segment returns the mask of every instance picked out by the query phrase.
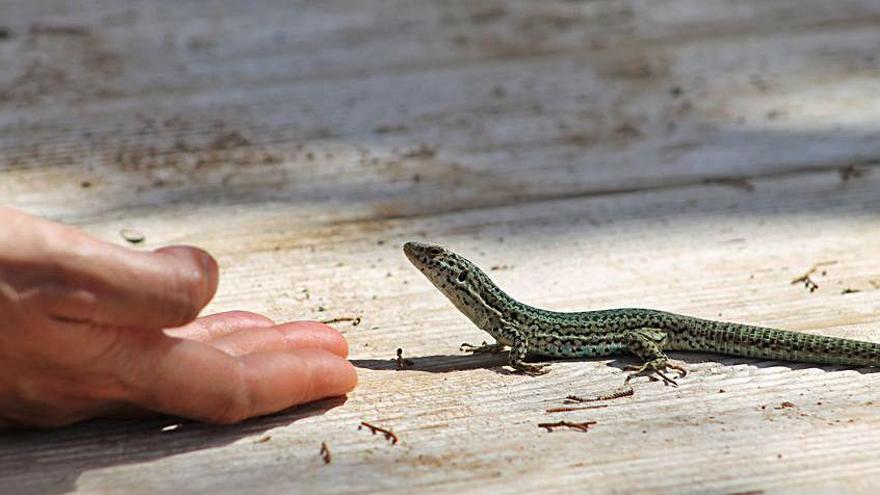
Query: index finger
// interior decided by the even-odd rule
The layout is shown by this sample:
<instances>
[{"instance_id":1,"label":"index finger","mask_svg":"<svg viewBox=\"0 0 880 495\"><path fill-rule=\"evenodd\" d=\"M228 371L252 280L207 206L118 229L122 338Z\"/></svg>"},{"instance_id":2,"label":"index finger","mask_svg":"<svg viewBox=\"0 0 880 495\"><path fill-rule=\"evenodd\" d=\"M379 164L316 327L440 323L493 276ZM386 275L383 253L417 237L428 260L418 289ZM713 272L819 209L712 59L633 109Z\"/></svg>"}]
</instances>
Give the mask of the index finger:
<instances>
[{"instance_id":1,"label":"index finger","mask_svg":"<svg viewBox=\"0 0 880 495\"><path fill-rule=\"evenodd\" d=\"M144 387L139 397L135 396L135 404L155 411L219 423L232 423L251 417L275 412L300 404L324 398L342 395L353 389L357 382L357 376L352 365L344 359L327 351L316 349L295 349L283 352L275 351L253 353L236 358L200 342L168 338L169 342L140 354L148 357L145 363L153 362L149 373L140 377Z\"/></svg>"}]
</instances>

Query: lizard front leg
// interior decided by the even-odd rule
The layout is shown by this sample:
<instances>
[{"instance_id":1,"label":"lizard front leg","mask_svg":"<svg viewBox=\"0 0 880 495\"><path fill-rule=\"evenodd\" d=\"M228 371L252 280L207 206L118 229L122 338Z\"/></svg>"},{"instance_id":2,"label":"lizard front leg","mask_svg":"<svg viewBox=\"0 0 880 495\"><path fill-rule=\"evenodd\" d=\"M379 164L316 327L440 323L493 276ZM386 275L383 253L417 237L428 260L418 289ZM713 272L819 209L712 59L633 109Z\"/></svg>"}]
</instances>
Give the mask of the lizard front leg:
<instances>
[{"instance_id":1,"label":"lizard front leg","mask_svg":"<svg viewBox=\"0 0 880 495\"><path fill-rule=\"evenodd\" d=\"M528 337L522 332L515 329L508 329L507 333L512 336L508 365L516 370L532 376L544 375L550 371L546 369L550 364L531 364L524 362L528 352Z\"/></svg>"},{"instance_id":2,"label":"lizard front leg","mask_svg":"<svg viewBox=\"0 0 880 495\"><path fill-rule=\"evenodd\" d=\"M631 366L626 368L633 371L626 379L626 383L637 376L647 376L654 379L654 374L658 376L668 385L677 386L677 382L662 372L668 369L673 369L679 372L679 378L684 377L687 372L684 367L669 363L668 358L662 350L662 345L666 339L666 333L658 329L644 328L632 332L628 337L627 349L645 362L640 366Z\"/></svg>"}]
</instances>

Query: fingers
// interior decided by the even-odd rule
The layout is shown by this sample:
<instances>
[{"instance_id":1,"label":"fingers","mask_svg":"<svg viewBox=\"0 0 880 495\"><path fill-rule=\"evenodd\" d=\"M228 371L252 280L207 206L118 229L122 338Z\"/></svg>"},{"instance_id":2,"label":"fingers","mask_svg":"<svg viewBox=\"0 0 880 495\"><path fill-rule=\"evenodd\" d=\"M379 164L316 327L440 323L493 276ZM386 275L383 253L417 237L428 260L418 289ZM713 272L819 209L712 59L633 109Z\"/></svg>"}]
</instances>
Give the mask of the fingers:
<instances>
[{"instance_id":1,"label":"fingers","mask_svg":"<svg viewBox=\"0 0 880 495\"><path fill-rule=\"evenodd\" d=\"M216 290L218 281L218 267L215 260L205 251L192 247L178 246L163 248L151 253L134 251L111 245L104 245L95 256L86 256L89 266L89 275L95 274L89 288L94 291L98 302L89 319L96 322L141 328L163 328L181 325L192 321L213 296Z\"/></svg>"},{"instance_id":2,"label":"fingers","mask_svg":"<svg viewBox=\"0 0 880 495\"><path fill-rule=\"evenodd\" d=\"M181 325L191 321L213 296L217 285L217 266L209 254L196 248L180 247L160 250L152 253L140 252L88 239L83 243L89 246L52 258L47 258L49 269L58 273L46 273L41 281L31 290L34 302L52 317L69 320L81 320L110 325L156 329ZM34 262L26 271L37 273L46 270Z\"/></svg>"},{"instance_id":3,"label":"fingers","mask_svg":"<svg viewBox=\"0 0 880 495\"><path fill-rule=\"evenodd\" d=\"M325 352L317 354L318 364L314 365L315 359L307 353L291 354L302 362L313 363L309 369L320 368L330 369L330 383L322 383L324 371L312 372L316 379L294 369L290 379L301 381L300 388L292 390L297 394L283 398L281 402L271 401L259 410L273 412L273 404L282 403L276 408L281 409L313 399L342 394L353 388L358 377L350 376L353 369L348 363L331 357L345 358L349 349L344 337L337 331L321 323L306 321L275 325L267 318L254 313L236 311L203 317L184 327L166 331L177 336L185 334L195 339L210 341L210 346L220 350L232 356L245 356L238 359L249 364L245 367L250 369L247 380L251 380L260 387L278 387L267 383L262 368L269 368L268 362L288 361L292 358L278 358L287 351L316 350ZM113 410L112 417L138 418L148 416L149 412L144 408L131 405L120 405ZM342 368L342 374L331 371L335 368ZM278 381L270 372L268 379ZM270 392L262 391L260 393L270 397ZM330 356L329 363L320 364Z\"/></svg>"},{"instance_id":4,"label":"fingers","mask_svg":"<svg viewBox=\"0 0 880 495\"><path fill-rule=\"evenodd\" d=\"M201 317L184 326L165 330L166 335L176 337L207 342L240 330L270 327L275 323L268 317L255 313L243 311L231 311Z\"/></svg>"},{"instance_id":5,"label":"fingers","mask_svg":"<svg viewBox=\"0 0 880 495\"><path fill-rule=\"evenodd\" d=\"M342 335L334 329L321 323L308 321L302 321L261 328L254 328L243 330L224 336L212 341L211 345L231 355L238 356L257 352L272 351L281 351L310 348L321 349L343 358L348 355L348 345Z\"/></svg>"},{"instance_id":6,"label":"fingers","mask_svg":"<svg viewBox=\"0 0 880 495\"><path fill-rule=\"evenodd\" d=\"M285 409L293 405L306 403L324 398L342 395L352 390L357 385L357 376L353 366L347 361L335 355L319 349L304 349L286 353L274 352L263 352L246 355L239 359L244 365L245 380L250 394L254 415L261 415Z\"/></svg>"},{"instance_id":7,"label":"fingers","mask_svg":"<svg viewBox=\"0 0 880 495\"><path fill-rule=\"evenodd\" d=\"M271 413L299 404L346 393L356 385L357 379L353 366L337 355L318 349L297 349L285 352L272 351L256 353L237 358L204 344L188 340L169 339L169 345L155 351L161 352L161 358L153 370L144 379L147 386L135 400L138 405L160 412L220 423L236 422L249 417Z\"/></svg>"},{"instance_id":8,"label":"fingers","mask_svg":"<svg viewBox=\"0 0 880 495\"><path fill-rule=\"evenodd\" d=\"M141 328L164 328L182 325L192 320L215 294L218 278L217 262L205 251L193 247L175 246L148 252L138 251L99 241L71 228L15 212L0 211L0 218L12 218L9 224L14 231L0 238L0 248L14 238L14 249L10 249L4 279L30 302L55 318Z\"/></svg>"},{"instance_id":9,"label":"fingers","mask_svg":"<svg viewBox=\"0 0 880 495\"><path fill-rule=\"evenodd\" d=\"M202 317L182 327L165 330L166 335L181 338L185 338L205 342L233 356L237 356L260 351L280 351L307 348L318 348L345 358L348 353L348 346L343 336L336 330L322 323L310 321L301 321L274 325L270 319L259 314L241 311L233 311Z\"/></svg>"}]
</instances>

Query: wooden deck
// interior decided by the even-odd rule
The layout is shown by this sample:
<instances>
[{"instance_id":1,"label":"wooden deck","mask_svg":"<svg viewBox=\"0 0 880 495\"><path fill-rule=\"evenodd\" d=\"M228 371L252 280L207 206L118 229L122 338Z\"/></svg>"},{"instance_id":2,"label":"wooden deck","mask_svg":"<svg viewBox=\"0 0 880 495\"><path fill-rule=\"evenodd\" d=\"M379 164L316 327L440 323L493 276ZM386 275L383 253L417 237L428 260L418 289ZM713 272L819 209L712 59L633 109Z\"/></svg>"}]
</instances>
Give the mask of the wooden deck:
<instances>
[{"instance_id":1,"label":"wooden deck","mask_svg":"<svg viewBox=\"0 0 880 495\"><path fill-rule=\"evenodd\" d=\"M638 382L633 396L600 403L606 408L547 414L568 394L589 395L619 387L630 358L555 363L549 375L534 378L505 374L499 356L463 356L457 345L486 339L403 258L401 244L410 239L442 242L489 269L500 285L525 302L562 311L637 306L880 342L880 3L868 0L632 1L393 1L389 0L121 2L107 1L7 0L0 4L0 196L4 203L75 225L119 244L123 227L145 233L145 248L184 242L206 247L220 259L223 273L219 294L207 311L247 308L280 320L361 317L361 324L338 323L349 340L362 383L352 395L225 428L186 423L172 431L161 431L175 419L128 422L98 421L56 431L4 434L0 443L0 485L5 493L544 493L824 493L877 493L880 483L880 379L872 371L677 353L692 369L678 389ZM588 432L542 430L538 422L597 421ZM391 429L400 437L397 446L357 428L362 420ZM814 275L818 291L790 282L817 262L833 262ZM415 363L411 370L394 370L396 348ZM333 455L329 465L318 454L324 441Z\"/></svg>"}]
</instances>

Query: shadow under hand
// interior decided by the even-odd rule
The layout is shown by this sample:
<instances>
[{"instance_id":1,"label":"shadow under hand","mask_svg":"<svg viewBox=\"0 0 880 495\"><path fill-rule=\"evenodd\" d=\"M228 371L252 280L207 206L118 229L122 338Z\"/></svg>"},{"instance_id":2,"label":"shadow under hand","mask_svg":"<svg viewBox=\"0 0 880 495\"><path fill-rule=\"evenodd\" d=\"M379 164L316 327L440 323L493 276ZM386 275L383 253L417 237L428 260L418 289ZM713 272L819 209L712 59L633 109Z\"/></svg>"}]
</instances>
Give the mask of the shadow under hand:
<instances>
[{"instance_id":1,"label":"shadow under hand","mask_svg":"<svg viewBox=\"0 0 880 495\"><path fill-rule=\"evenodd\" d=\"M143 420L94 420L55 430L0 431L0 485L5 493L50 494L66 493L74 490L79 477L83 472L115 466L147 462L174 455L225 446L246 437L258 435L273 428L289 425L305 418L322 414L345 403L345 396L311 403L271 415L255 418L233 425L210 425L172 417ZM165 426L181 425L171 431L162 431ZM33 476L33 469L40 469L40 477Z\"/></svg>"}]
</instances>

